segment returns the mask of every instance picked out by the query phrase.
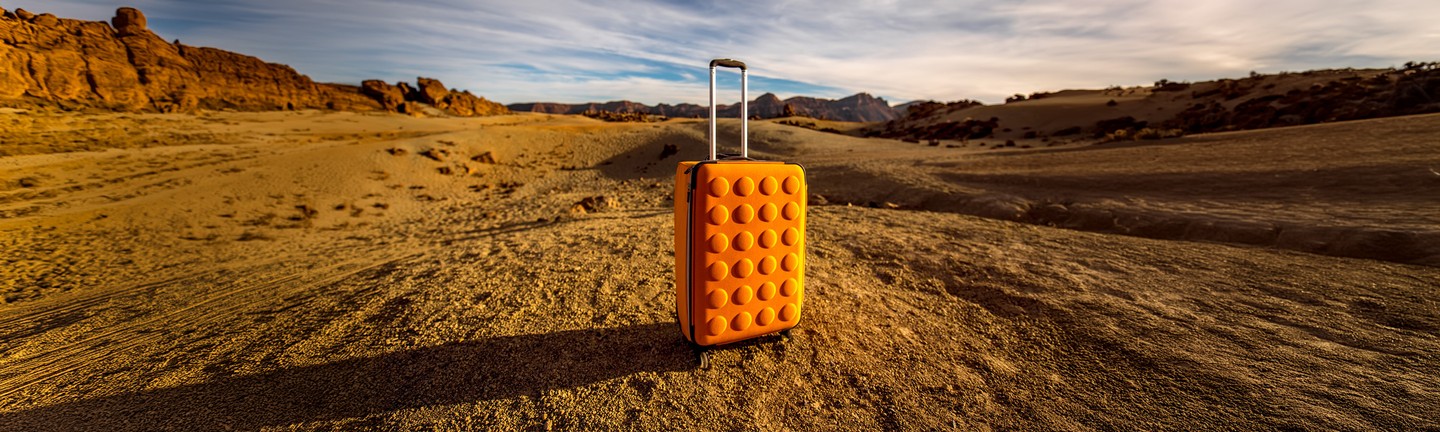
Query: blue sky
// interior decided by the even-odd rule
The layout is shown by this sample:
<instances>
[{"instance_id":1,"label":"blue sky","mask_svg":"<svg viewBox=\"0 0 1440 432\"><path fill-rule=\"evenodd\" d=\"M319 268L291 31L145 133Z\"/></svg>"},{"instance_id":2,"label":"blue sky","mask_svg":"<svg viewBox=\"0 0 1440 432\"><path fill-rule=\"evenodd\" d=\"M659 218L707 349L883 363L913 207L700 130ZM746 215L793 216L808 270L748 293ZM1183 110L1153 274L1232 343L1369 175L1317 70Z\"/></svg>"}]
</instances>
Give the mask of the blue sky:
<instances>
[{"instance_id":1,"label":"blue sky","mask_svg":"<svg viewBox=\"0 0 1440 432\"><path fill-rule=\"evenodd\" d=\"M411 81L424 75L505 103L537 101L578 102L628 99L648 103L706 103L706 63L713 57L738 57L752 64L751 92L836 98L864 91L897 103L920 99L975 99L994 103L1013 93L1145 84L1161 79L1192 80L1242 76L1252 70L1266 72L1337 67L1386 67L1410 61L1440 61L1440 0L1309 1L1281 0L1091 1L890 1L802 0L708 2L692 1L489 1L263 0L227 1L129 0L125 3L85 0L4 1L1 6L88 20L109 20L117 6L134 6L145 12L152 30L165 39L235 51L290 65L319 81L355 83L368 78ZM721 82L733 87L738 76L724 72Z\"/></svg>"}]
</instances>

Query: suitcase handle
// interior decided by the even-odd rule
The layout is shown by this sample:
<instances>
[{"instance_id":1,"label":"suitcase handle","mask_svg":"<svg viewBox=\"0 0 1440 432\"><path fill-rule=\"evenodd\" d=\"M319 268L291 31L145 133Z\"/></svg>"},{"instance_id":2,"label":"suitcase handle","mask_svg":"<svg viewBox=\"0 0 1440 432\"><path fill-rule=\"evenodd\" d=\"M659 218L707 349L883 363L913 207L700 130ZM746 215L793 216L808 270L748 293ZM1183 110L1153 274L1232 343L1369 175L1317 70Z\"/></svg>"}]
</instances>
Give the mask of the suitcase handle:
<instances>
[{"instance_id":1,"label":"suitcase handle","mask_svg":"<svg viewBox=\"0 0 1440 432\"><path fill-rule=\"evenodd\" d=\"M747 73L748 69L745 63L741 60L720 58L711 60L709 68L710 86L709 141L710 145L709 160L717 160L717 138L716 127L717 107L715 94L716 90L716 66L736 68L740 69L741 77L741 108L740 117L742 121L741 148L741 158L748 158L748 118Z\"/></svg>"}]
</instances>

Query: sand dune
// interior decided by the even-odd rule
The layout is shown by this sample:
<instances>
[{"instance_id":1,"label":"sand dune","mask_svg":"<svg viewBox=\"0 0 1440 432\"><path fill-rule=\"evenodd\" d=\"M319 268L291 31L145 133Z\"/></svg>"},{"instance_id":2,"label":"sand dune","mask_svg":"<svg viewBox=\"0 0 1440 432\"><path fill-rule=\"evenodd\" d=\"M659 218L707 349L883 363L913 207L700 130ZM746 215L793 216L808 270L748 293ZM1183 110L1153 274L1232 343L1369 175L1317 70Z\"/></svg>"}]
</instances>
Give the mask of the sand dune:
<instances>
[{"instance_id":1,"label":"sand dune","mask_svg":"<svg viewBox=\"0 0 1440 432\"><path fill-rule=\"evenodd\" d=\"M1431 146L1440 117L1414 117L1193 137L1151 145L984 151L851 138L766 122L753 124L753 156L801 161L809 171L813 191L832 203L811 209L807 316L794 332L715 350L710 369L702 369L674 326L669 176L676 162L703 154L703 122L616 124L569 116L521 115L468 119L304 111L295 113L203 113L198 116L7 113L1 123L27 122L18 154L0 158L0 329L0 429L157 430L295 428L840 429L1418 429L1438 427L1440 351L1435 243L1436 155ZM150 124L194 139L143 138ZM679 154L661 158L665 144L679 144ZM725 122L721 135L733 139L737 124Z\"/></svg>"}]
</instances>

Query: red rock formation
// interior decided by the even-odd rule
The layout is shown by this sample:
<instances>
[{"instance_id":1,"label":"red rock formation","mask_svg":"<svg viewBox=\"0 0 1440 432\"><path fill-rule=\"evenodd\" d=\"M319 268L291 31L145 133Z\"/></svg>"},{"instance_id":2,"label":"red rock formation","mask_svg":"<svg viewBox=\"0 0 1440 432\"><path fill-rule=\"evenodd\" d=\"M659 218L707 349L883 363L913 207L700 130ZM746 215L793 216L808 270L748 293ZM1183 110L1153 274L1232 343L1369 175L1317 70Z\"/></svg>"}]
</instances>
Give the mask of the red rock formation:
<instances>
[{"instance_id":1,"label":"red rock formation","mask_svg":"<svg viewBox=\"0 0 1440 432\"><path fill-rule=\"evenodd\" d=\"M397 110L402 103L406 101L404 89L408 88L408 84L403 87L392 86L380 80L366 80L362 82L362 93L378 101L385 110ZM402 81L401 85L405 85Z\"/></svg>"},{"instance_id":2,"label":"red rock formation","mask_svg":"<svg viewBox=\"0 0 1440 432\"><path fill-rule=\"evenodd\" d=\"M416 83L419 88L418 97L418 101L439 107L444 101L449 92L439 80L423 77L417 77Z\"/></svg>"},{"instance_id":3,"label":"red rock formation","mask_svg":"<svg viewBox=\"0 0 1440 432\"><path fill-rule=\"evenodd\" d=\"M137 8L119 8L110 23L64 19L48 14L37 15L23 10L0 13L0 105L52 104L70 108L89 107L122 110L186 111L197 108L216 109L263 110L319 108L360 111L380 109L395 111L416 92L407 85L390 86L378 81L367 81L363 87L317 83L286 65L268 63L258 58L213 48L197 47L167 42L148 29L146 17ZM438 81L421 78L422 95L430 98L423 101L461 116L484 115L508 112L504 107L463 92L450 92Z\"/></svg>"}]
</instances>

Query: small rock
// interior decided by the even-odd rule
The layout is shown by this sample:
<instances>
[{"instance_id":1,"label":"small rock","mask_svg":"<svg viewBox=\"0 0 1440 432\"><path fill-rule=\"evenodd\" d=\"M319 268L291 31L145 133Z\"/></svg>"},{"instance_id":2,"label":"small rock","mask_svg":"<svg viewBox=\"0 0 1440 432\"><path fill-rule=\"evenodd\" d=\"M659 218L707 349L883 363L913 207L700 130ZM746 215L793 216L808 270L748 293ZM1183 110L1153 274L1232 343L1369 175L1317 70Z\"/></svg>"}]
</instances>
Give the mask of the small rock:
<instances>
[{"instance_id":1,"label":"small rock","mask_svg":"<svg viewBox=\"0 0 1440 432\"><path fill-rule=\"evenodd\" d=\"M887 209L899 209L901 206L898 204L891 202L882 202L882 206Z\"/></svg>"},{"instance_id":2,"label":"small rock","mask_svg":"<svg viewBox=\"0 0 1440 432\"><path fill-rule=\"evenodd\" d=\"M40 183L39 179L32 177L23 177L18 180L18 182L21 187L28 188L39 187Z\"/></svg>"},{"instance_id":3,"label":"small rock","mask_svg":"<svg viewBox=\"0 0 1440 432\"><path fill-rule=\"evenodd\" d=\"M443 175L453 175L454 171L451 167L447 166L442 166L437 169L438 172Z\"/></svg>"},{"instance_id":4,"label":"small rock","mask_svg":"<svg viewBox=\"0 0 1440 432\"><path fill-rule=\"evenodd\" d=\"M420 152L419 155L426 157L439 162L443 162L449 154L448 150L440 149L427 149L427 150Z\"/></svg>"},{"instance_id":5,"label":"small rock","mask_svg":"<svg viewBox=\"0 0 1440 432\"><path fill-rule=\"evenodd\" d=\"M397 156L402 156L407 154L408 152L405 148L391 148L386 150L390 155Z\"/></svg>"},{"instance_id":6,"label":"small rock","mask_svg":"<svg viewBox=\"0 0 1440 432\"><path fill-rule=\"evenodd\" d=\"M33 21L34 24L45 27L51 27L55 26L59 24L59 18L52 14L48 13L37 15Z\"/></svg>"},{"instance_id":7,"label":"small rock","mask_svg":"<svg viewBox=\"0 0 1440 432\"><path fill-rule=\"evenodd\" d=\"M812 194L809 200L808 205L826 205L830 204L827 198L822 195L818 194Z\"/></svg>"},{"instance_id":8,"label":"small rock","mask_svg":"<svg viewBox=\"0 0 1440 432\"><path fill-rule=\"evenodd\" d=\"M479 155L472 157L471 160L476 162L488 164L493 164L497 163L493 153L488 151Z\"/></svg>"},{"instance_id":9,"label":"small rock","mask_svg":"<svg viewBox=\"0 0 1440 432\"><path fill-rule=\"evenodd\" d=\"M659 156L659 159L663 160L671 156L678 154L678 146L674 144L664 144L662 151Z\"/></svg>"},{"instance_id":10,"label":"small rock","mask_svg":"<svg viewBox=\"0 0 1440 432\"><path fill-rule=\"evenodd\" d=\"M28 11L22 8L17 8L14 12L15 16L22 20L28 21L34 18L35 14Z\"/></svg>"},{"instance_id":11,"label":"small rock","mask_svg":"<svg viewBox=\"0 0 1440 432\"><path fill-rule=\"evenodd\" d=\"M417 102L411 101L406 101L398 104L397 111L400 113L407 114L413 117L424 117L423 106Z\"/></svg>"},{"instance_id":12,"label":"small rock","mask_svg":"<svg viewBox=\"0 0 1440 432\"><path fill-rule=\"evenodd\" d=\"M617 204L615 200L604 196L597 196L595 197L587 197L575 204L585 212L597 212L616 208ZM576 209L572 206L572 214Z\"/></svg>"}]
</instances>

